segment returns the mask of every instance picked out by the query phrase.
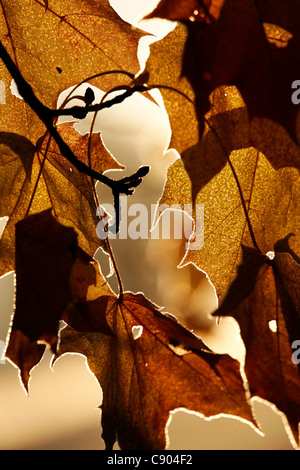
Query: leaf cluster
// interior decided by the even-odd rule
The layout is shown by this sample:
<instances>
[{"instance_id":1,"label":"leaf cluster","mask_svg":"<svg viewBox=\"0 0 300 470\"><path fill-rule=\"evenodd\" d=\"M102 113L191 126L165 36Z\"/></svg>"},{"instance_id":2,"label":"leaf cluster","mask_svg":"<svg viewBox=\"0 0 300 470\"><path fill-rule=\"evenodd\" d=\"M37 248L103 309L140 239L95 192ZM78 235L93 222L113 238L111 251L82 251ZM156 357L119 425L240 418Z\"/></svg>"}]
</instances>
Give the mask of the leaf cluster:
<instances>
[{"instance_id":1,"label":"leaf cluster","mask_svg":"<svg viewBox=\"0 0 300 470\"><path fill-rule=\"evenodd\" d=\"M0 275L14 270L16 277L15 309L5 354L19 369L23 385L28 392L31 370L39 363L48 345L56 358L64 354L76 352L85 356L103 391L102 414L102 436L108 450L118 441L121 449L164 449L166 445L165 427L171 410L185 408L209 417L226 414L245 420L256 428L251 405L252 397L260 397L275 405L286 417L295 442L299 443L300 395L299 365L292 360L293 344L300 339L300 250L299 111L291 99L291 83L299 76L300 12L298 1L260 0L162 0L148 18L158 17L178 22L172 32L152 45L144 71L140 70L137 55L138 40L145 34L120 19L107 0L96 1L26 0L22 2L2 0L0 10L0 75L8 88L13 78L23 99L10 94L0 114L0 216L9 218L0 242ZM79 135L70 123L58 124L58 116L67 115L82 119L90 112L95 117L103 108L114 106L136 92L148 93L154 87L161 91L172 129L171 147L177 150L181 158L170 167L160 203L205 204L205 240L202 250L186 250L181 265L192 264L208 276L215 289L219 304L214 317L234 317L239 326L246 353L244 366L227 354L216 354L200 338L140 293L125 292L108 238L101 242L96 235L98 198L95 184L97 180L112 190L117 214L116 231L119 219L119 194L131 195L147 174L149 167L140 167L134 175L115 181L102 174L107 170L122 168L104 147L100 134ZM112 291L103 275L95 254L99 247L109 254L119 282L119 295ZM104 97L98 104L90 86L82 97L75 94L80 83L90 83L104 91ZM59 93L71 86L75 87L59 110L55 109ZM81 99L82 107L68 106L75 97ZM118 91L117 99L109 95Z\"/></svg>"}]
</instances>

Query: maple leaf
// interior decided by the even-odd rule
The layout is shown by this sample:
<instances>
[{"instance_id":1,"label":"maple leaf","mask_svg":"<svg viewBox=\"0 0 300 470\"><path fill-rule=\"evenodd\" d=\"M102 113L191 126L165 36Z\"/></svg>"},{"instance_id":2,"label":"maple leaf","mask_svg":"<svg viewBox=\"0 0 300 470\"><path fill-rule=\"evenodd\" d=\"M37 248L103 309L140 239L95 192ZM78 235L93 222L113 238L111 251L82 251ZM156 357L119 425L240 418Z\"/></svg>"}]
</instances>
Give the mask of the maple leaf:
<instances>
[{"instance_id":1,"label":"maple leaf","mask_svg":"<svg viewBox=\"0 0 300 470\"><path fill-rule=\"evenodd\" d=\"M198 142L198 129L197 118L193 104L194 100L194 92L188 80L182 76L182 59L184 52L185 41L187 36L186 30L183 26L179 25L161 40L153 43L150 47L150 54L143 73L136 78L142 77L149 87L153 87L157 86L162 94L165 107L169 117L172 133L170 146L173 147L180 153Z\"/></svg>"},{"instance_id":2,"label":"maple leaf","mask_svg":"<svg viewBox=\"0 0 300 470\"><path fill-rule=\"evenodd\" d=\"M12 361L19 369L22 383L27 391L29 382L31 369L39 363L47 345L51 347L52 351L56 353L59 322L62 318L67 318L67 308L69 304L81 301L84 296L85 301L93 299L93 283L98 283L97 295L111 293L103 278L98 262L78 248L77 235L73 228L62 226L52 214L50 209L40 213L29 216L16 224L16 304L6 352L6 357ZM98 325L90 311L88 322L74 323L77 328L86 328L86 323L90 331L105 331L107 335L111 333L104 319Z\"/></svg>"},{"instance_id":3,"label":"maple leaf","mask_svg":"<svg viewBox=\"0 0 300 470\"><path fill-rule=\"evenodd\" d=\"M168 177L160 205L179 203L182 207L186 204L204 204L204 244L201 250L187 250L181 266L191 263L206 272L215 288L219 301L223 297L236 275L237 268L241 261L242 245L254 247L263 254L273 250L277 240L292 232L297 235L292 242L294 251L299 251L299 178L298 170L291 168L285 168L275 171L263 154L250 147L227 154L226 145L230 146L237 140L242 141L244 133L236 134L229 119L228 128L233 130L224 142L214 132L208 131L202 140L201 144L189 149L190 175L194 167L192 185L183 161L179 160L169 169Z\"/></svg>"},{"instance_id":4,"label":"maple leaf","mask_svg":"<svg viewBox=\"0 0 300 470\"><path fill-rule=\"evenodd\" d=\"M199 251L188 251L181 264L193 263L208 274L220 300L235 277L237 267L241 260L241 243L252 247L256 244L262 253L272 251L275 242L290 232L299 233L298 207L299 201L296 189L299 185L298 171L286 168L275 171L263 155L250 146L249 131L249 119L240 94L235 87L220 87L211 95L211 110L206 119L206 128L199 142L182 153L182 160L177 161L169 170L168 178L161 204L173 205L178 202L182 207L186 204L204 204L204 247ZM285 148L278 146L278 152L289 166L293 166L296 154L294 146L289 145L287 140ZM293 241L295 251L299 250L299 241ZM272 134L264 139L276 138ZM252 229L252 240L249 225ZM275 166L272 158L271 165Z\"/></svg>"},{"instance_id":5,"label":"maple leaf","mask_svg":"<svg viewBox=\"0 0 300 470\"><path fill-rule=\"evenodd\" d=\"M96 2L83 1L79 2L73 0L66 3L56 0L47 3L36 0L26 0L20 7L19 2L1 1L0 14L0 40L19 71L43 105L54 110L60 93L64 90L94 76L94 84L105 91L119 85L129 84L128 73L135 74L139 69L137 53L138 42L143 33L122 20L112 8L107 0ZM45 124L40 116L32 110L30 104L14 96L18 90L15 82L14 94L9 92L12 83L12 75L8 72L7 65L0 61L0 75L6 89L6 104L0 115L0 131L17 134L25 137L35 145L37 141L45 132ZM121 73L115 74L109 73L117 69ZM23 99L24 89L19 85Z\"/></svg>"},{"instance_id":6,"label":"maple leaf","mask_svg":"<svg viewBox=\"0 0 300 470\"><path fill-rule=\"evenodd\" d=\"M0 176L0 189L1 193L0 216L8 216L9 220L0 241L0 275L14 269L14 235L16 222L31 214L40 212L51 207L57 218L62 224L74 227L77 231L81 248L92 256L101 243L96 234L96 227L98 220L96 215L97 207L93 182L90 177L80 172L61 154L56 143L47 133L39 141L36 148L24 137L8 133L0 133L0 152L2 162ZM71 124L67 123L59 126L60 134L63 138L73 149L79 160L101 173L110 168L121 168L118 164L110 155L105 148L98 134L92 134L90 143L88 135L83 136L74 130Z\"/></svg>"},{"instance_id":7,"label":"maple leaf","mask_svg":"<svg viewBox=\"0 0 300 470\"><path fill-rule=\"evenodd\" d=\"M109 0L93 1L84 0L80 2L71 0L66 3L59 0L53 0L49 1L46 9L44 2L37 0L23 0L21 7L19 2L3 0L1 4L1 11L0 16L2 25L0 40L14 60L23 77L32 87L34 91L45 106L55 109L58 96L62 91L91 77L109 71L116 70L134 73L139 71L139 63L137 57L137 50L138 42L143 33L121 19L110 5ZM100 77L94 84L105 91L129 81L128 77L117 75Z\"/></svg>"},{"instance_id":8,"label":"maple leaf","mask_svg":"<svg viewBox=\"0 0 300 470\"><path fill-rule=\"evenodd\" d=\"M249 0L238 4L233 0L200 3L200 18L202 9L206 6L205 18L199 21L196 14L187 22L187 16L195 6L195 2L188 2L189 8L182 2L161 2L149 17L157 16L169 18L173 17L185 23L181 25L182 34L177 43L178 52L174 60L174 49L170 49L170 61L164 58L169 67L162 66L160 85L168 85L172 75L188 81L193 90L195 107L198 121L200 140L205 127L205 116L211 109L211 94L225 85L236 86L244 103L241 108L242 116L245 109L249 116L249 143L267 156L275 169L291 165L300 169L298 128L297 124L299 109L292 102L292 84L300 72L298 61L294 60L300 49L299 25L300 21L298 4L296 0L284 4L276 0L271 2L261 0L256 2ZM155 45L168 54L165 43ZM227 103L227 113L232 109L230 99ZM289 149L287 157L282 149ZM189 122L185 121L188 129Z\"/></svg>"},{"instance_id":9,"label":"maple leaf","mask_svg":"<svg viewBox=\"0 0 300 470\"><path fill-rule=\"evenodd\" d=\"M13 256L14 224L30 212L39 212L48 207L53 207L61 221L69 223L79 229L80 244L91 255L98 246L94 230L96 215L93 185L80 173L85 172L99 179L107 168L120 168L116 163L103 165L104 160L113 161L99 144L97 159L93 157L77 159L76 152L82 155L82 142L71 137L72 148L67 146L64 138L70 139L70 132L59 134L54 124L56 103L59 93L70 86L93 77L95 85L107 91L121 84L125 86L139 67L137 56L138 42L143 33L120 19L107 0L100 2L82 2L72 1L65 5L58 0L46 3L35 0L26 0L21 9L16 2L2 2L0 11L1 31L1 68L6 86L14 78L24 101L8 93L5 112L1 114L0 124L3 135L2 154L4 158L2 182L2 188L9 172L10 182L17 181L11 193L16 196L8 202L8 190L4 188L3 208L0 214L10 216L1 244L2 263L1 274L13 268ZM121 188L127 195L140 183L144 174L143 169L134 176L133 180L128 177ZM45 144L46 150L41 145L41 135L50 140L50 135L45 137L45 125L55 141ZM83 97L85 104L80 110L89 107L92 96ZM71 203L69 198L71 193L78 202L77 206ZM88 145L85 141L86 148L93 151L94 144ZM66 185L63 175L74 185ZM37 147L35 155L29 141ZM118 199L118 191L114 190L114 197ZM108 182L108 178L103 176L101 181ZM57 147L51 154L51 145ZM14 153L20 158L10 158ZM22 166L22 160L26 168L24 173ZM64 200L59 200L59 193ZM121 53L125 48L126 54ZM62 202L66 203L65 209Z\"/></svg>"},{"instance_id":10,"label":"maple leaf","mask_svg":"<svg viewBox=\"0 0 300 470\"><path fill-rule=\"evenodd\" d=\"M222 316L231 316L237 320L246 349L245 370L251 394L267 400L276 405L279 410L285 414L297 444L299 443L300 400L299 390L300 386L300 373L299 366L292 361L292 343L300 337L300 317L299 313L300 297L299 285L300 275L300 268L299 259L288 246L289 236L275 244L273 260L263 256L251 248L243 247L243 259L236 278L229 288L228 292L215 315Z\"/></svg>"},{"instance_id":11,"label":"maple leaf","mask_svg":"<svg viewBox=\"0 0 300 470\"><path fill-rule=\"evenodd\" d=\"M246 420L254 425L239 370L239 363L227 355L215 354L198 338L183 327L173 317L163 313L141 294L124 293L119 299L114 296L106 297L106 308L98 309L98 317L105 317L114 336L87 330L83 332L68 326L61 330L58 355L75 352L87 356L89 367L97 378L103 391L102 414L103 437L107 449L112 449L116 439L122 449L164 449L166 444L165 428L171 411L180 407L196 411L208 417L226 413ZM80 309L76 308L75 314L77 321ZM69 321L73 315L69 310ZM86 317L86 309L82 314Z\"/></svg>"}]
</instances>

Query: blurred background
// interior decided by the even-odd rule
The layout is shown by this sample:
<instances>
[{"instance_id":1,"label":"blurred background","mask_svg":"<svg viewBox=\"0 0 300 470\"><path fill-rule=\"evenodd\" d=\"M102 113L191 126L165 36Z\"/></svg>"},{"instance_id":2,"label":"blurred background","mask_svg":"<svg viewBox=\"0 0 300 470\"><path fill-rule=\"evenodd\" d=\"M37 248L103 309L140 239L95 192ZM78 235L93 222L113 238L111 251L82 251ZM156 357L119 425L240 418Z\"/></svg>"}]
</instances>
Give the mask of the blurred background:
<instances>
[{"instance_id":1,"label":"blurred background","mask_svg":"<svg viewBox=\"0 0 300 470\"><path fill-rule=\"evenodd\" d=\"M98 383L87 367L85 357L78 355L63 356L51 369L51 354L47 351L42 361L33 371L28 397L19 382L17 370L9 363L0 360L0 449L51 450L99 450L104 448L101 438L100 413L99 406L102 400L102 394ZM198 334L212 350L229 354L243 362L244 350L235 321L229 318L223 319L219 325L209 315L217 307L214 290L205 275L191 265L181 268L177 268L184 254L185 239L152 239L149 232L149 240L112 240L112 246L125 288L134 292L142 292L155 303L176 316L184 324ZM169 150L170 130L168 119L158 94L154 94L161 107L137 94L116 107L101 111L98 116L94 131L101 130L104 143L118 161L125 166L124 175L133 173L141 165L151 165L151 170L130 200L130 204L141 203L146 204L151 215L151 205L156 204L162 192L168 168L178 157L175 151ZM227 417L221 417L207 420L197 414L177 409L170 417L167 432L170 449L292 449L282 417L273 407L259 400L253 400L253 407L262 432L256 432L246 423ZM174 24L165 21L153 20L138 22L144 13L150 10L158 2L151 0L111 0L111 4L124 19L155 35L142 39L139 51L141 68L146 58L149 43L161 37L173 28ZM11 273L0 279L0 354L9 329L14 301L14 275ZM105 187L97 186L101 203L112 203L111 193ZM100 251L96 254L105 275L110 273L109 259ZM84 133L88 127L89 120L74 125L78 131ZM114 276L107 278L113 289L118 291ZM120 177L120 173L108 172L110 176ZM95 89L96 96L101 96L101 92ZM149 217L149 230L153 221ZM2 218L1 234L5 222Z\"/></svg>"}]
</instances>

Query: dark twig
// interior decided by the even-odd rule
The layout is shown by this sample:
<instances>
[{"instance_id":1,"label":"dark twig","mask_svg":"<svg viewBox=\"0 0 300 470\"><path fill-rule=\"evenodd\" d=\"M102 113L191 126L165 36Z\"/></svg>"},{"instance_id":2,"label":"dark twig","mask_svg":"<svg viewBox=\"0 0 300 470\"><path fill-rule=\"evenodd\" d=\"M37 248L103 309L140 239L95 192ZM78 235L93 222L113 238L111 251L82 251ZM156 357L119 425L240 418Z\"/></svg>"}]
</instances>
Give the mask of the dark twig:
<instances>
[{"instance_id":1,"label":"dark twig","mask_svg":"<svg viewBox=\"0 0 300 470\"><path fill-rule=\"evenodd\" d=\"M125 99L131 96L137 92L143 93L155 89L165 89L175 92L180 95L187 99L193 105L193 100L189 98L186 94L175 88L165 85L139 85L127 86L123 86L115 87L108 92L105 97L112 93L116 91L122 90L125 92L111 99L106 101L102 101L96 104L88 106L75 106L68 108L61 108L54 110L49 110L53 117L67 116L71 116L77 119L84 119L88 113L92 112L96 112L112 107L113 105L122 103ZM76 96L71 98L78 98L84 101L83 97Z\"/></svg>"},{"instance_id":2,"label":"dark twig","mask_svg":"<svg viewBox=\"0 0 300 470\"><path fill-rule=\"evenodd\" d=\"M31 87L26 81L3 45L0 40L0 57L3 61L9 72L15 81L19 92L25 101L38 116L43 123L58 146L62 154L77 170L106 185L112 189L116 201L120 200L115 195L125 194L128 195L133 193L134 189L141 183L143 177L148 173L150 168L146 166L141 168L133 175L116 181L109 178L94 170L79 160L77 158L70 148L62 138L53 123L53 119L58 116L63 114L64 110L52 110L41 103L34 93ZM107 108L117 103L120 103L129 96L143 87L137 86L126 90L124 94L119 95L110 101L102 103L102 106ZM78 114L83 113L80 118L85 117L87 112L93 111L93 106L87 106L85 107L76 107ZM116 212L120 213L117 207ZM66 114L70 115L70 110Z\"/></svg>"},{"instance_id":3,"label":"dark twig","mask_svg":"<svg viewBox=\"0 0 300 470\"><path fill-rule=\"evenodd\" d=\"M103 109L111 108L113 106L121 103L127 98L131 96L136 92L143 92L149 89L145 86L135 85L131 87L127 86L122 86L114 88L107 93L111 93L120 90L126 90L121 94L116 96L110 100L104 101L93 105L87 106L75 106L68 108L62 108L54 110L49 110L53 119L55 117L66 116L71 116L78 119L84 119L88 113L93 112L97 112Z\"/></svg>"}]
</instances>

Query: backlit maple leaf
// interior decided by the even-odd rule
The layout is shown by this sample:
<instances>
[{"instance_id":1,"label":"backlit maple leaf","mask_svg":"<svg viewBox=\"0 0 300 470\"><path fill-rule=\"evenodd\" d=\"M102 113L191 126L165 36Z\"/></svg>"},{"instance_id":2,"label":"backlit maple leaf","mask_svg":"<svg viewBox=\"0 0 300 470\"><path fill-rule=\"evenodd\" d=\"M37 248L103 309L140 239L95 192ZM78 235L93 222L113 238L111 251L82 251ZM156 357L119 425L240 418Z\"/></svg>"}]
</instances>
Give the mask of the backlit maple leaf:
<instances>
[{"instance_id":1,"label":"backlit maple leaf","mask_svg":"<svg viewBox=\"0 0 300 470\"><path fill-rule=\"evenodd\" d=\"M8 216L9 220L0 241L0 274L4 273L14 269L14 250L15 224L29 214L37 213L52 208L59 221L64 224L74 227L78 233L80 246L92 256L101 243L96 234L96 227L98 220L96 215L97 203L91 178L80 172L62 156L55 142L46 134L38 143L37 149L27 140L23 137L8 133L0 133L1 170L0 175L0 189L1 193L0 210L0 216ZM116 161L112 158L103 145L99 134L92 135L90 144L87 136L83 136L76 132L69 123L58 126L65 141L71 145L79 160L85 163L101 173L109 168L120 168ZM90 145L90 155L87 151Z\"/></svg>"},{"instance_id":2,"label":"backlit maple leaf","mask_svg":"<svg viewBox=\"0 0 300 470\"><path fill-rule=\"evenodd\" d=\"M215 315L222 316L232 316L237 320L246 349L245 370L250 390L252 396L257 396L275 404L279 410L285 413L297 444L299 443L300 401L299 389L300 385L300 375L299 364L294 363L292 359L292 345L300 336L300 319L299 310L300 300L299 283L300 269L299 260L289 248L287 243L288 237L275 244L274 258L263 257L254 249L243 247L243 261L239 267L237 276Z\"/></svg>"},{"instance_id":3,"label":"backlit maple leaf","mask_svg":"<svg viewBox=\"0 0 300 470\"><path fill-rule=\"evenodd\" d=\"M103 391L102 414L103 437L107 449L112 449L116 439L122 449L164 449L166 445L165 428L171 411L177 408L186 408L200 413L207 417L215 416L224 413L247 420L254 425L250 407L247 402L239 369L239 363L228 355L214 354L202 341L179 324L174 317L164 314L141 294L124 293L123 298L106 297L106 307L98 311L98 316L105 318L114 336L88 331L82 332L68 326L60 332L59 355L76 352L86 356L91 370L97 378ZM93 306L90 301L88 310L81 310L84 317ZM77 320L80 312L77 307L75 313ZM68 322L73 318L70 312Z\"/></svg>"}]
</instances>

